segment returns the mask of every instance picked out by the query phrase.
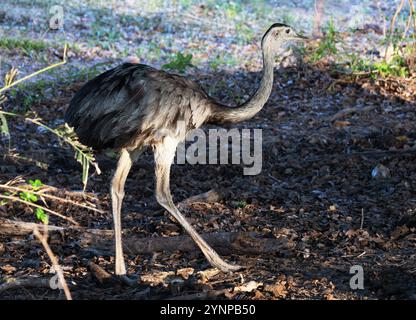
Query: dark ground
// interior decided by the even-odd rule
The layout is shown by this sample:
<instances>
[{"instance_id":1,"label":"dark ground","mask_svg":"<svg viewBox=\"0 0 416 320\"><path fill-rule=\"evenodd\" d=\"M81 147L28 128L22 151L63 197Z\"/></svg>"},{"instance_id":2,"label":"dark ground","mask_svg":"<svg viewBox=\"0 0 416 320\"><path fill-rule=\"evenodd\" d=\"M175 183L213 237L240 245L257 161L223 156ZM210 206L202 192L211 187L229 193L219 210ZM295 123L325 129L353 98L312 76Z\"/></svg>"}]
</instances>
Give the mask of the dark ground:
<instances>
[{"instance_id":1,"label":"dark ground","mask_svg":"<svg viewBox=\"0 0 416 320\"><path fill-rule=\"evenodd\" d=\"M250 267L247 271L233 275L217 274L205 284L197 283L176 292L166 283L153 286L145 298L164 298L207 290L238 286L241 278L246 283L252 280L263 284L251 292L230 295L234 298L263 299L284 298L288 299L321 298L359 299L396 298L414 299L416 291L415 272L415 187L414 152L404 152L413 147L415 137L414 104L393 96L389 97L372 93L354 83L337 85L331 90L316 90L335 82L327 73L306 66L282 71L270 102L254 120L240 125L247 128L263 127L263 170L259 176L242 176L242 167L235 165L174 165L172 175L172 187L176 202L214 188L227 196L221 203L192 205L186 214L200 232L223 231L256 231L267 237L284 238L291 243L290 248L274 256L248 256L234 255L225 258ZM133 232L143 236L166 236L182 234L182 230L165 215L149 215L145 213L159 211L153 196L152 154L146 153L134 168L127 182L123 214L123 226L128 234ZM7 181L17 176L39 178L46 184L69 190L80 190L80 169L68 150L67 154L54 147L53 137L44 135L45 144L31 144L25 154L49 163L48 171L21 161L15 161L6 157L2 159L1 180ZM113 268L113 256L95 256L78 248L75 239L66 239L52 247L66 268L65 275L72 284L73 298L132 298L149 285L145 283L137 289L101 288L92 278L85 261L94 261L109 271ZM48 260L40 246L26 239L2 238L5 250L1 257L3 277L26 277L49 272ZM155 276L160 272L190 268L197 279L197 272L210 267L200 253L161 253L151 256L127 256L129 273ZM102 229L111 228L111 214L100 215L70 207L49 203L52 209L72 217L83 226ZM111 170L107 168L103 174L90 179L88 193L108 212L108 186ZM2 293L3 298L11 299L46 298L60 298L59 292L45 289L17 289ZM68 90L49 105L47 114L39 105L38 114L48 121L57 115L61 116L72 90ZM378 105L373 111L349 115L331 124L328 118L352 102L359 106ZM349 288L349 268L356 264L364 266L366 289L354 291ZM33 221L32 214L15 204L0 207L1 217L10 217L11 209L16 219ZM379 163L390 169L388 178L373 179L370 173ZM21 142L35 128L28 126L22 132ZM278 284L280 289L273 293L265 290L270 284ZM253 74L247 77L248 84L254 82L259 75ZM51 224L63 224L51 217ZM283 89L288 79L294 82Z\"/></svg>"}]
</instances>

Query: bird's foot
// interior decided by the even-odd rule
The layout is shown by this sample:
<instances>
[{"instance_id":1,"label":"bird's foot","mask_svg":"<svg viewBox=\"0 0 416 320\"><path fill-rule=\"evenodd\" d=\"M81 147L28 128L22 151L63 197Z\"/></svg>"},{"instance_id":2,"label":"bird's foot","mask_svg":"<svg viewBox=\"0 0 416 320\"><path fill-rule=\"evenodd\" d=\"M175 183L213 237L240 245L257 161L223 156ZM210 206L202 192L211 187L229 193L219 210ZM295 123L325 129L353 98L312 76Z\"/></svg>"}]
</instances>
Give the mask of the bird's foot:
<instances>
[{"instance_id":1,"label":"bird's foot","mask_svg":"<svg viewBox=\"0 0 416 320\"><path fill-rule=\"evenodd\" d=\"M114 276L117 281L118 282L120 283L128 286L131 287L137 286L140 282L140 276L136 275L132 275L128 276L124 274L125 275L116 275Z\"/></svg>"},{"instance_id":2,"label":"bird's foot","mask_svg":"<svg viewBox=\"0 0 416 320\"><path fill-rule=\"evenodd\" d=\"M214 259L214 261L210 261L213 266L217 268L223 272L228 273L240 271L247 268L244 266L230 264L221 259Z\"/></svg>"}]
</instances>

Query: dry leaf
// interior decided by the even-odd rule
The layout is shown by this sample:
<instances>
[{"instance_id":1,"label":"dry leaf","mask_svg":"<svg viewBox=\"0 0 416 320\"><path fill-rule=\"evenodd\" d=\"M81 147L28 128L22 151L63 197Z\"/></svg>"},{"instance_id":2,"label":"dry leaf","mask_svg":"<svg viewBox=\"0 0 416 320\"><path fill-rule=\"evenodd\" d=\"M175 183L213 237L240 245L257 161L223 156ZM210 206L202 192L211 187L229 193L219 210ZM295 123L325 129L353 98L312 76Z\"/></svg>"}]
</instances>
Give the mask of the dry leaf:
<instances>
[{"instance_id":1,"label":"dry leaf","mask_svg":"<svg viewBox=\"0 0 416 320\"><path fill-rule=\"evenodd\" d=\"M335 127L342 127L349 126L352 124L348 121L335 121L334 124Z\"/></svg>"},{"instance_id":2,"label":"dry leaf","mask_svg":"<svg viewBox=\"0 0 416 320\"><path fill-rule=\"evenodd\" d=\"M286 281L280 281L275 284L270 285L266 285L264 290L271 293L277 298L285 298L288 292L287 293L286 286Z\"/></svg>"},{"instance_id":3,"label":"dry leaf","mask_svg":"<svg viewBox=\"0 0 416 320\"><path fill-rule=\"evenodd\" d=\"M234 287L234 292L252 292L252 291L257 289L258 287L263 285L263 283L260 283L255 281L251 281L247 283L239 286Z\"/></svg>"}]
</instances>

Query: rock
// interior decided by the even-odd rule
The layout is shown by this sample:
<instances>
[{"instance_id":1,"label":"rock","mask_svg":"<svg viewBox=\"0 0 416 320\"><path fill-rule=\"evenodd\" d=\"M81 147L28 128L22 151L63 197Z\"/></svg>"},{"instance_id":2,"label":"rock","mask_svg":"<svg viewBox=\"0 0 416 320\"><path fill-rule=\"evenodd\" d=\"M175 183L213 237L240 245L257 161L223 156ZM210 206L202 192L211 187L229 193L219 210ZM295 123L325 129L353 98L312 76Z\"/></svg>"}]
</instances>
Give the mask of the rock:
<instances>
[{"instance_id":1,"label":"rock","mask_svg":"<svg viewBox=\"0 0 416 320\"><path fill-rule=\"evenodd\" d=\"M384 179L390 177L390 169L385 166L381 164L379 164L371 171L372 178L376 179L380 179L380 178Z\"/></svg>"}]
</instances>

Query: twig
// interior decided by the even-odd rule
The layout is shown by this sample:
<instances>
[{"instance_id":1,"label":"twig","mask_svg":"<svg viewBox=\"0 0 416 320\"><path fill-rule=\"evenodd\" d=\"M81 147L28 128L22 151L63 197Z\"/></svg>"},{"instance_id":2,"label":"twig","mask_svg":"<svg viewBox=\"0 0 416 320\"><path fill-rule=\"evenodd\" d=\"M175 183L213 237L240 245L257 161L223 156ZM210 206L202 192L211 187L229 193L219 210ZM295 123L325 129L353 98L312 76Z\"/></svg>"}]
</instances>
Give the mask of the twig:
<instances>
[{"instance_id":1,"label":"twig","mask_svg":"<svg viewBox=\"0 0 416 320\"><path fill-rule=\"evenodd\" d=\"M19 118L23 118L25 121L30 122L47 130L54 134L72 147L76 151L76 155L79 154L83 155L86 159L89 168L90 163L95 169L98 175L102 173L98 165L93 156L88 157L83 147L90 149L77 141L75 141L64 134L42 123L39 119L35 118L30 118L23 115L18 114L4 111L0 109L0 114ZM84 191L86 187L86 182L83 174L83 177ZM81 163L83 167L84 169L84 163ZM89 170L87 168L87 176ZM77 158L78 163L79 162Z\"/></svg>"},{"instance_id":2,"label":"twig","mask_svg":"<svg viewBox=\"0 0 416 320\"><path fill-rule=\"evenodd\" d=\"M66 57L67 48L67 44L65 44L64 48L63 61L54 64L37 71L18 80L17 80L10 84L0 89L0 93L1 93L18 84L24 81L40 74L56 67L64 64L67 62Z\"/></svg>"},{"instance_id":3,"label":"twig","mask_svg":"<svg viewBox=\"0 0 416 320\"><path fill-rule=\"evenodd\" d=\"M62 139L67 143L71 145L76 151L81 153L84 154L84 150L83 150L72 141L72 140L60 133L46 125L42 123L37 119L27 118L25 118L25 120L33 123L44 128L49 131L53 133ZM98 165L95 161L89 161L94 167L97 173L97 174L101 174L101 171Z\"/></svg>"},{"instance_id":4,"label":"twig","mask_svg":"<svg viewBox=\"0 0 416 320\"><path fill-rule=\"evenodd\" d=\"M408 31L410 27L411 23L413 19L413 15L412 8L410 5L410 13L407 21L406 24L404 31L402 35L402 39L405 39Z\"/></svg>"},{"instance_id":5,"label":"twig","mask_svg":"<svg viewBox=\"0 0 416 320\"><path fill-rule=\"evenodd\" d=\"M11 190L25 192L29 192L39 196L43 197L62 202L71 204L77 206L100 213L104 214L105 212L102 210L91 207L86 205L80 204L74 201L68 199L64 199L59 197L43 193L42 190L38 191L35 191L16 187L8 186L9 185L0 184L0 188L8 190Z\"/></svg>"},{"instance_id":6,"label":"twig","mask_svg":"<svg viewBox=\"0 0 416 320\"><path fill-rule=\"evenodd\" d=\"M14 196L8 196L0 194L0 198L6 199L23 203L27 205L42 209L45 211L46 211L53 215L61 218L74 224L75 225L79 226L79 225L76 221L71 218L65 216L61 214L49 209L36 204L19 198Z\"/></svg>"},{"instance_id":7,"label":"twig","mask_svg":"<svg viewBox=\"0 0 416 320\"><path fill-rule=\"evenodd\" d=\"M48 225L47 227L43 224L39 224L31 222L27 222L2 218L0 216L0 235L13 236L19 235L22 236L27 235L33 233L34 228L36 227L43 232L47 229L49 233L50 232L57 232L62 233L66 231L76 231L94 236L101 239L111 239L114 235L112 230L89 229L78 226L68 226L64 227L52 225Z\"/></svg>"},{"instance_id":8,"label":"twig","mask_svg":"<svg viewBox=\"0 0 416 320\"><path fill-rule=\"evenodd\" d=\"M379 105L378 105L374 104L376 105L372 105L365 107L354 107L346 108L338 112L329 119L332 122L347 115L354 113L359 113L368 112L373 110L379 107Z\"/></svg>"},{"instance_id":9,"label":"twig","mask_svg":"<svg viewBox=\"0 0 416 320\"><path fill-rule=\"evenodd\" d=\"M47 241L47 230L42 236L41 234L36 226L35 227L33 231L34 235L36 236L43 246L45 250L51 261L52 265L58 276L59 281L62 286L63 289L67 300L72 300L72 297L65 279L61 268L56 257L51 250Z\"/></svg>"},{"instance_id":10,"label":"twig","mask_svg":"<svg viewBox=\"0 0 416 320\"><path fill-rule=\"evenodd\" d=\"M50 279L46 278L35 278L17 279L11 278L13 279L7 279L7 281L6 282L1 284L0 287L0 293L9 290L21 287L25 287L46 288L50 288Z\"/></svg>"},{"instance_id":11,"label":"twig","mask_svg":"<svg viewBox=\"0 0 416 320\"><path fill-rule=\"evenodd\" d=\"M364 219L364 210L362 207L361 212L361 218L360 229L362 230L363 229Z\"/></svg>"},{"instance_id":12,"label":"twig","mask_svg":"<svg viewBox=\"0 0 416 320\"><path fill-rule=\"evenodd\" d=\"M98 198L88 194L82 191L70 190L65 190L57 188L53 186L47 185L48 189L57 191L61 191L65 193L65 194L77 196L82 197L86 197L93 200L97 200Z\"/></svg>"},{"instance_id":13,"label":"twig","mask_svg":"<svg viewBox=\"0 0 416 320\"><path fill-rule=\"evenodd\" d=\"M315 0L315 11L313 19L313 34L314 36L318 36L321 34L320 30L322 19L324 8L324 0Z\"/></svg>"},{"instance_id":14,"label":"twig","mask_svg":"<svg viewBox=\"0 0 416 320\"><path fill-rule=\"evenodd\" d=\"M38 167L44 170L47 170L49 166L47 163L27 157L23 156L21 156L17 153L12 153L12 151L10 149L8 152L3 154L3 157L7 157L12 159L16 161L16 159L26 161L33 164ZM0 114L2 113L0 110Z\"/></svg>"},{"instance_id":15,"label":"twig","mask_svg":"<svg viewBox=\"0 0 416 320\"><path fill-rule=\"evenodd\" d=\"M413 29L414 29L412 34L413 36L414 41L415 39L416 27L416 25L415 10L413 2L413 0L408 0L410 8L410 14L413 18Z\"/></svg>"},{"instance_id":16,"label":"twig","mask_svg":"<svg viewBox=\"0 0 416 320\"><path fill-rule=\"evenodd\" d=\"M386 48L385 53L384 60L387 60L388 49L391 43L391 38L393 34L395 22L398 15L402 9L404 5L405 0L401 0L400 4L399 5L396 10L395 14L393 16L392 20L391 20L389 37L386 43Z\"/></svg>"}]
</instances>

